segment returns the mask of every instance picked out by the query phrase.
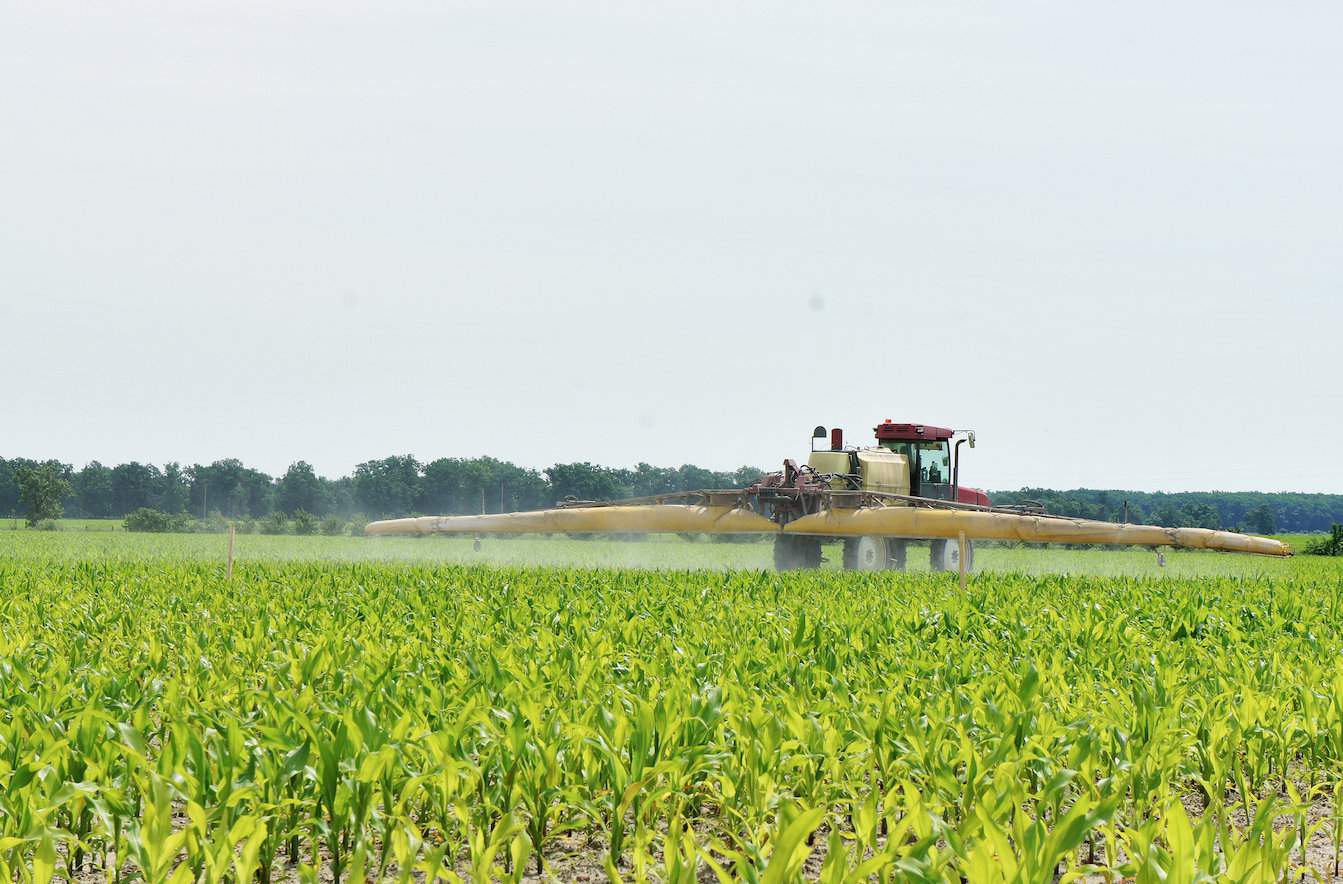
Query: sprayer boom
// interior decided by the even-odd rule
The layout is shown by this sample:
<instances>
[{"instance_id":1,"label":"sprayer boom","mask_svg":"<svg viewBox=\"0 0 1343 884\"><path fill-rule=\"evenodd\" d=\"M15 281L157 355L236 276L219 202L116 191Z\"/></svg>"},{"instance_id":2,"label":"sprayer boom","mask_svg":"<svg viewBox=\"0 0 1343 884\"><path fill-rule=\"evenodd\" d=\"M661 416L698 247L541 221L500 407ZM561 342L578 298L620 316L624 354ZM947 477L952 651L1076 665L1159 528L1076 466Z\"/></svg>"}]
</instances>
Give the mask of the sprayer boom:
<instances>
[{"instance_id":1,"label":"sprayer boom","mask_svg":"<svg viewBox=\"0 0 1343 884\"><path fill-rule=\"evenodd\" d=\"M1125 524L1048 515L1039 507L992 507L985 492L959 485L960 445L974 446L975 434L922 425L886 422L876 427L877 447L844 448L841 431L817 427L813 437L829 443L825 449L813 449L806 465L786 459L780 472L768 474L746 489L693 491L618 501L564 501L554 509L485 515L432 516L371 522L364 531L370 535L470 534L475 535L640 533L747 534L775 535L775 561L780 568L813 567L820 564L822 538L844 539L846 567L864 569L903 568L907 541L928 540L934 570L959 567L960 539L985 540L1203 549L1274 556L1291 556L1290 546L1273 539L1207 529ZM974 548L967 543L965 567L969 567Z\"/></svg>"},{"instance_id":2,"label":"sprayer boom","mask_svg":"<svg viewBox=\"0 0 1343 884\"><path fill-rule=\"evenodd\" d=\"M945 502L923 502L910 506L893 505L873 495L832 493L814 511L782 524L762 514L771 504L759 494L736 491L702 491L646 503L621 501L506 514L419 517L373 522L364 531L371 535L491 534L692 533L715 534L780 534L822 538L877 537L904 539L957 539L962 531L968 539L1052 543L1072 543L1123 546L1163 546L1280 556L1290 556L1291 548L1278 540L1206 529L1123 524L1020 512L1004 508L949 505ZM697 499L689 503L669 502L676 499Z\"/></svg>"}]
</instances>

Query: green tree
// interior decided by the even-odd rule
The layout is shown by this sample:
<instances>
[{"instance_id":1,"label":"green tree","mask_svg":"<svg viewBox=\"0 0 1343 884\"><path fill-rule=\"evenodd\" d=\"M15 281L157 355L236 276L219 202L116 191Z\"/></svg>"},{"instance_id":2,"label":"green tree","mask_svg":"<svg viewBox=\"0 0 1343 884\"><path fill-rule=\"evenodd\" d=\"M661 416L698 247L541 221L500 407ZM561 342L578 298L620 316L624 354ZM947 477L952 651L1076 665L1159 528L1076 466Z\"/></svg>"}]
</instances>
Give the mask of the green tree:
<instances>
[{"instance_id":1,"label":"green tree","mask_svg":"<svg viewBox=\"0 0 1343 884\"><path fill-rule=\"evenodd\" d=\"M183 514L172 515L155 509L147 508L141 508L127 515L123 522L125 529L131 532L139 532L160 533L174 531L184 531L188 529L188 517Z\"/></svg>"},{"instance_id":2,"label":"green tree","mask_svg":"<svg viewBox=\"0 0 1343 884\"><path fill-rule=\"evenodd\" d=\"M1172 493L1087 489L1057 490L1027 488L1014 491L994 491L989 495L995 503L1010 504L1038 501L1044 503L1049 512L1062 515L1088 515L1113 520L1120 519L1124 499L1129 503L1129 521L1133 523L1162 523L1165 519L1173 524L1218 525L1238 530L1257 530L1256 519L1264 521L1266 506L1272 521L1264 523L1283 533L1326 532L1333 523L1343 522L1343 495L1315 493L1261 492L1186 492Z\"/></svg>"},{"instance_id":3,"label":"green tree","mask_svg":"<svg viewBox=\"0 0 1343 884\"><path fill-rule=\"evenodd\" d=\"M1343 556L1343 525L1334 523L1328 536L1324 539L1308 543L1303 551L1307 554L1330 556Z\"/></svg>"},{"instance_id":4,"label":"green tree","mask_svg":"<svg viewBox=\"0 0 1343 884\"><path fill-rule=\"evenodd\" d=\"M310 464L304 461L299 461L292 464L277 483L276 494L280 511L289 514L294 514L301 510L311 514L322 515L328 511L325 504L323 483Z\"/></svg>"},{"instance_id":5,"label":"green tree","mask_svg":"<svg viewBox=\"0 0 1343 884\"><path fill-rule=\"evenodd\" d=\"M349 517L358 511L354 490L354 483L352 477L344 476L334 480L323 479L324 487L324 492L328 501L328 506L331 513Z\"/></svg>"},{"instance_id":6,"label":"green tree","mask_svg":"<svg viewBox=\"0 0 1343 884\"><path fill-rule=\"evenodd\" d=\"M626 471L628 483L633 496L642 497L667 494L682 490L679 486L677 471L672 468L654 466L641 462L631 471Z\"/></svg>"},{"instance_id":7,"label":"green tree","mask_svg":"<svg viewBox=\"0 0 1343 884\"><path fill-rule=\"evenodd\" d=\"M91 462L73 476L72 483L80 512L86 517L97 518L107 518L117 514L113 507L112 471L95 460Z\"/></svg>"},{"instance_id":8,"label":"green tree","mask_svg":"<svg viewBox=\"0 0 1343 884\"><path fill-rule=\"evenodd\" d=\"M162 474L159 506L162 511L171 514L177 514L186 511L189 500L189 489L182 469L178 463L173 462L165 465Z\"/></svg>"},{"instance_id":9,"label":"green tree","mask_svg":"<svg viewBox=\"0 0 1343 884\"><path fill-rule=\"evenodd\" d=\"M1213 529L1217 529L1221 527L1220 515L1215 507L1206 503L1197 503L1187 509L1193 527Z\"/></svg>"},{"instance_id":10,"label":"green tree","mask_svg":"<svg viewBox=\"0 0 1343 884\"><path fill-rule=\"evenodd\" d=\"M544 476L536 470L523 468L508 462L498 461L491 458L486 458L491 464L489 491L500 497L500 503L504 511L527 510L541 508L548 504L550 488Z\"/></svg>"},{"instance_id":11,"label":"green tree","mask_svg":"<svg viewBox=\"0 0 1343 884\"><path fill-rule=\"evenodd\" d=\"M1157 525L1167 527L1188 527L1192 521L1191 517L1175 503L1166 500L1158 506L1153 514L1152 521Z\"/></svg>"},{"instance_id":12,"label":"green tree","mask_svg":"<svg viewBox=\"0 0 1343 884\"><path fill-rule=\"evenodd\" d=\"M289 527L289 521L283 513L277 512L273 512L261 520L259 524L260 533L270 535L276 535L287 534Z\"/></svg>"},{"instance_id":13,"label":"green tree","mask_svg":"<svg viewBox=\"0 0 1343 884\"><path fill-rule=\"evenodd\" d=\"M565 464L556 464L545 470L551 485L552 498L556 501L571 497L581 500L608 500L629 497L629 490L617 471L586 462Z\"/></svg>"},{"instance_id":14,"label":"green tree","mask_svg":"<svg viewBox=\"0 0 1343 884\"><path fill-rule=\"evenodd\" d=\"M535 471L489 457L471 458L441 458L425 464L418 485L416 507L418 511L428 513L479 513L483 502L486 513L540 508L549 502L549 489L545 479Z\"/></svg>"},{"instance_id":15,"label":"green tree","mask_svg":"<svg viewBox=\"0 0 1343 884\"><path fill-rule=\"evenodd\" d=\"M41 464L25 467L18 476L20 498L26 510L27 523L32 527L45 520L58 518L63 512L62 499L71 492L71 486L61 466L53 461Z\"/></svg>"},{"instance_id":16,"label":"green tree","mask_svg":"<svg viewBox=\"0 0 1343 884\"><path fill-rule=\"evenodd\" d=\"M416 502L420 475L420 464L412 455L405 455L364 462L356 466L354 476L354 489L357 502L364 511L382 516L399 516L408 514Z\"/></svg>"},{"instance_id":17,"label":"green tree","mask_svg":"<svg viewBox=\"0 0 1343 884\"><path fill-rule=\"evenodd\" d=\"M7 461L0 458L0 515L9 516L16 516L23 513L18 478L25 468L37 465L35 461L22 458L16 458Z\"/></svg>"},{"instance_id":18,"label":"green tree","mask_svg":"<svg viewBox=\"0 0 1343 884\"><path fill-rule=\"evenodd\" d=\"M112 467L110 478L113 512L118 515L125 515L142 508L157 508L159 503L157 496L162 484L162 475L155 465L131 462Z\"/></svg>"},{"instance_id":19,"label":"green tree","mask_svg":"<svg viewBox=\"0 0 1343 884\"><path fill-rule=\"evenodd\" d=\"M1277 529L1274 511L1269 504L1263 503L1251 510L1247 515L1251 529L1255 534L1268 535L1275 534Z\"/></svg>"},{"instance_id":20,"label":"green tree","mask_svg":"<svg viewBox=\"0 0 1343 884\"><path fill-rule=\"evenodd\" d=\"M226 516L235 517L250 516L256 518L264 516L271 511L274 497L274 484L270 476L245 466L237 459L226 459L214 462L208 466L194 465L186 471L191 483L190 506L192 513L202 517L209 512L219 512Z\"/></svg>"},{"instance_id":21,"label":"green tree","mask_svg":"<svg viewBox=\"0 0 1343 884\"><path fill-rule=\"evenodd\" d=\"M730 481L730 476L718 473L690 464L684 464L676 471L680 490L713 489L727 487Z\"/></svg>"},{"instance_id":22,"label":"green tree","mask_svg":"<svg viewBox=\"0 0 1343 884\"><path fill-rule=\"evenodd\" d=\"M736 488L740 488L748 486L758 481L765 471L755 467L745 466L740 467L731 474L732 480L731 487Z\"/></svg>"},{"instance_id":23,"label":"green tree","mask_svg":"<svg viewBox=\"0 0 1343 884\"><path fill-rule=\"evenodd\" d=\"M421 512L445 514L475 513L480 512L484 489L488 480L486 473L477 462L461 458L439 458L424 465L422 476L418 482L416 504Z\"/></svg>"},{"instance_id":24,"label":"green tree","mask_svg":"<svg viewBox=\"0 0 1343 884\"><path fill-rule=\"evenodd\" d=\"M294 533L300 535L309 535L314 534L317 530L319 525L319 521L317 517L300 508L293 513L293 525Z\"/></svg>"}]
</instances>

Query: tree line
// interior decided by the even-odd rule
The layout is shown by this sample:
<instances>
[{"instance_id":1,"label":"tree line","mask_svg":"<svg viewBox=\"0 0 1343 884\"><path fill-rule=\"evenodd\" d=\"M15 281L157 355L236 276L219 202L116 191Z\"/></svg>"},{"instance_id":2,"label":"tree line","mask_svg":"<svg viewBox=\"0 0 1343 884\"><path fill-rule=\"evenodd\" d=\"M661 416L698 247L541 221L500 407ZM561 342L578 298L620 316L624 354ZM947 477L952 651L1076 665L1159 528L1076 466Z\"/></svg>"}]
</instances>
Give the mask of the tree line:
<instances>
[{"instance_id":1,"label":"tree line","mask_svg":"<svg viewBox=\"0 0 1343 884\"><path fill-rule=\"evenodd\" d=\"M633 468L609 468L585 462L556 464L540 472L490 457L442 458L423 463L408 454L359 463L351 475L333 479L321 476L305 461L296 462L277 478L232 459L187 466L172 462L163 466L133 462L108 467L95 460L79 469L55 460L0 459L0 517L29 517L35 495L50 502L38 518L121 518L140 509L230 518L260 518L276 513L304 513L319 517L391 517L414 514L494 513L547 507L569 497L592 500L655 495L695 489L745 487L763 472L749 466L725 473L696 466L660 467L642 463Z\"/></svg>"},{"instance_id":2,"label":"tree line","mask_svg":"<svg viewBox=\"0 0 1343 884\"><path fill-rule=\"evenodd\" d=\"M585 462L556 464L539 471L490 457L442 458L422 463L408 454L361 462L350 475L332 479L318 475L309 462L296 461L281 476L272 476L232 459L194 465L130 463L107 466L95 461L79 469L61 462L0 458L0 517L21 517L32 513L32 501L25 498L24 479L27 475L28 496L45 495L64 516L80 518L121 518L144 507L162 512L258 519L277 513L353 519L423 514L495 513L548 507L568 497L596 500L665 494L694 489L745 487L764 471L745 466L733 471L715 471L692 465L661 467L641 463L632 468L610 468ZM1261 533L1324 532L1343 520L1343 495L1294 493L1228 492L1165 493L1112 490L1030 488L990 493L995 504L1039 501L1053 514L1171 526L1237 529ZM41 517L55 517L49 508Z\"/></svg>"},{"instance_id":3,"label":"tree line","mask_svg":"<svg viewBox=\"0 0 1343 884\"><path fill-rule=\"evenodd\" d=\"M1259 534L1327 532L1336 523L1343 523L1343 495L1315 493L1211 492L1188 492L1174 493L1084 489L1064 490L1029 488L1011 492L995 492L990 495L995 504L1017 504L1032 501L1043 503L1049 513L1117 522L1126 520L1131 523L1151 524L1169 527L1196 527L1249 532Z\"/></svg>"}]
</instances>

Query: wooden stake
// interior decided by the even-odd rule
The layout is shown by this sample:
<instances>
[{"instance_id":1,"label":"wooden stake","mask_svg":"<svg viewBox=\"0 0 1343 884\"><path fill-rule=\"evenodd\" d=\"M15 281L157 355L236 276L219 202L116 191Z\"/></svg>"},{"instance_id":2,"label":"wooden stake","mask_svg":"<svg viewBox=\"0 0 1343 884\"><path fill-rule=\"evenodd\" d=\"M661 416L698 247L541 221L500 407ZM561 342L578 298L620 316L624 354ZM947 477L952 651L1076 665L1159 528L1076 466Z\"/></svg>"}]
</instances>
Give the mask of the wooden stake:
<instances>
[{"instance_id":1,"label":"wooden stake","mask_svg":"<svg viewBox=\"0 0 1343 884\"><path fill-rule=\"evenodd\" d=\"M230 524L228 528L228 538L227 555L226 578L231 580L233 576L234 548L235 534L235 526Z\"/></svg>"},{"instance_id":2,"label":"wooden stake","mask_svg":"<svg viewBox=\"0 0 1343 884\"><path fill-rule=\"evenodd\" d=\"M959 574L960 588L964 591L967 587L967 575L966 568L967 546L967 539L964 531L960 531L958 536L959 556Z\"/></svg>"}]
</instances>

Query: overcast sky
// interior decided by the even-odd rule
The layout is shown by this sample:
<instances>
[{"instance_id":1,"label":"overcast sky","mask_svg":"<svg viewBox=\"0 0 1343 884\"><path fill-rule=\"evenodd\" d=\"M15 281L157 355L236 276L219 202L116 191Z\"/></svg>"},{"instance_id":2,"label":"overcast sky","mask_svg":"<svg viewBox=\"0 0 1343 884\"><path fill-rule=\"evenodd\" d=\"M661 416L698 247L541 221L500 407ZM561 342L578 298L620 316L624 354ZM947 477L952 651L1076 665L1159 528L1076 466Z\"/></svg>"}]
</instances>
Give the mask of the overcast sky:
<instances>
[{"instance_id":1,"label":"overcast sky","mask_svg":"<svg viewBox=\"0 0 1343 884\"><path fill-rule=\"evenodd\" d=\"M1147 2L613 3L45 2L0 6L0 456L199 462L233 456L273 473L302 458L333 476L380 455L497 456L540 468L559 461L768 466L804 452L813 425L841 425L860 441L885 417L978 430L962 479L978 486L1343 491L1343 396L1338 357L1343 318L1342 4L1321 2Z\"/></svg>"}]
</instances>

